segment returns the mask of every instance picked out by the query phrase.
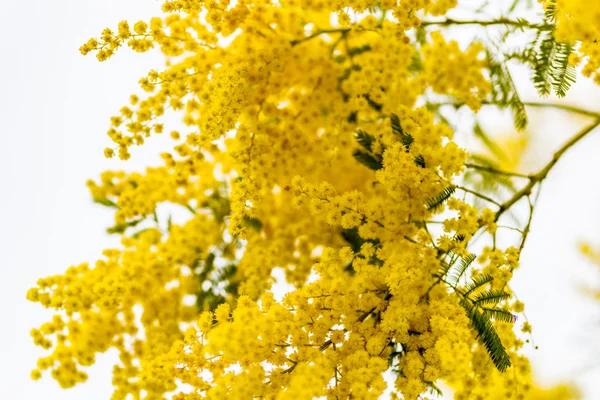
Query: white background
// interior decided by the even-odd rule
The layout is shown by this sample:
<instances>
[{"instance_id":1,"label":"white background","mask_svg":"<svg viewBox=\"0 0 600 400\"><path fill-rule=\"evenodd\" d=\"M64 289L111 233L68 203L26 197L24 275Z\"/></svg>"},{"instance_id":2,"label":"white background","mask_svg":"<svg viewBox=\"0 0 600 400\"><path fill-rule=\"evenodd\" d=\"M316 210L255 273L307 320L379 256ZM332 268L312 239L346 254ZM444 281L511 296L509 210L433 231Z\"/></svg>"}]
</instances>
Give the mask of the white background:
<instances>
[{"instance_id":1,"label":"white background","mask_svg":"<svg viewBox=\"0 0 600 400\"><path fill-rule=\"evenodd\" d=\"M107 26L115 27L120 20L146 20L158 13L160 2L153 0L0 0L0 225L0 399L109 399L111 391L110 379L111 355L100 356L87 384L64 392L50 377L36 383L29 380L29 373L41 351L33 346L29 331L49 318L50 313L24 299L27 289L34 286L38 277L60 273L70 265L95 260L103 248L115 244L115 239L105 235L103 229L111 223L111 214L92 203L85 185L87 178L96 178L102 170L112 168L138 169L157 160L158 141L133 151L133 158L126 163L105 159L101 151L110 143L105 134L110 116L116 114L131 93L138 92L137 81L152 67L161 68L161 59L153 54L138 55L125 50L106 63L98 63L93 55L82 57L78 51L79 46ZM549 384L561 380L573 380L584 389L586 399L600 399L600 343L597 339L600 325L600 305L589 301L581 293L581 284L600 284L597 271L578 254L576 243L585 237L600 244L600 134L598 130L572 149L557 166L546 181L514 287L520 299L526 303L526 312L534 328L534 339L540 350L529 349L536 374L542 382ZM531 111L535 128L535 153L528 154L532 170L546 162L554 150L586 121L573 119L565 113ZM582 82L567 99L600 111L597 92L591 93L589 83ZM491 123L502 129L510 129L509 122L498 120ZM526 88L524 92L532 100L535 92Z\"/></svg>"}]
</instances>

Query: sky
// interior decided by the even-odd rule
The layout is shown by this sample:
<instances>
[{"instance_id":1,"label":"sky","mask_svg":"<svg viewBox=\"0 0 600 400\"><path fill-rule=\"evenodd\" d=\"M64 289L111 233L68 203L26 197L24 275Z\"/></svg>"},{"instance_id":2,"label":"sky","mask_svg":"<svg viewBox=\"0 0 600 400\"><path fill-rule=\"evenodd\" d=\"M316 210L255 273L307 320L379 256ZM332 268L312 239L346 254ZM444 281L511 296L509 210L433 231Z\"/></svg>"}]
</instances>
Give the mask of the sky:
<instances>
[{"instance_id":1,"label":"sky","mask_svg":"<svg viewBox=\"0 0 600 400\"><path fill-rule=\"evenodd\" d=\"M3 227L0 231L0 313L0 398L15 400L46 399L108 399L111 393L110 376L112 354L100 355L98 364L90 370L90 380L84 385L64 391L51 379L31 382L28 375L42 351L34 346L28 332L47 320L51 314L39 306L25 301L25 293L40 277L63 272L68 266L99 257L102 249L117 243L103 231L112 221L111 213L92 203L85 185L86 179L98 177L102 169L139 169L156 161L161 142L155 139L134 153L127 163L105 159L102 150L110 143L105 133L110 115L116 114L132 93L139 92L137 81L152 67L160 68L162 61L156 54L137 54L124 50L108 62L100 63L92 56L83 57L78 50L79 46L108 26L115 27L120 20L145 20L157 14L161 3L156 0L44 0L14 1L0 0L0 148L2 152L0 159L0 205ZM577 244L582 238L600 244L600 156L600 128L567 153L545 181L520 269L516 273L514 290L526 306L526 313L533 326L536 350L526 346L537 377L545 384L571 379L584 390L585 399L600 399L600 360L600 342L594 339L600 332L600 307L582 295L581 286L600 282L600 274L578 254ZM535 150L526 155L526 167L534 171L549 160L553 151L586 123L563 112L531 110ZM593 107L600 104L599 90L591 90L589 82L580 82L565 101ZM499 132L510 130L510 123L491 114L487 119L490 128ZM519 76L525 98L534 99L534 91L526 85L526 71Z\"/></svg>"}]
</instances>

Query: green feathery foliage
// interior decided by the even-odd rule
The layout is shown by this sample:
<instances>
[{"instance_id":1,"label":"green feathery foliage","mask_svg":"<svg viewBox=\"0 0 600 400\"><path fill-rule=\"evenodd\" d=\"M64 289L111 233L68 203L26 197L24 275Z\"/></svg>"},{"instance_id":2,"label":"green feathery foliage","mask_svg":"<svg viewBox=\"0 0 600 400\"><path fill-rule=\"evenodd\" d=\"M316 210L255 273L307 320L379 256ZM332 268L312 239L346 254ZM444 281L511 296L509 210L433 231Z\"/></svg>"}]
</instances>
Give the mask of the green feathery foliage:
<instances>
[{"instance_id":1,"label":"green feathery foliage","mask_svg":"<svg viewBox=\"0 0 600 400\"><path fill-rule=\"evenodd\" d=\"M410 152L411 146L414 142L414 137L409 133L404 131L401 125L399 117L395 114L391 114L390 119L391 124L392 132L399 137L401 142L405 148L406 152ZM417 155L414 159L415 164L421 168L425 168L425 158L421 155Z\"/></svg>"},{"instance_id":2,"label":"green feathery foliage","mask_svg":"<svg viewBox=\"0 0 600 400\"><path fill-rule=\"evenodd\" d=\"M547 0L544 6L545 14L545 18L546 22L550 23L554 23L555 22L556 12L557 11L556 4L556 0Z\"/></svg>"},{"instance_id":3,"label":"green feathery foliage","mask_svg":"<svg viewBox=\"0 0 600 400\"><path fill-rule=\"evenodd\" d=\"M454 193L457 188L453 185L449 185L443 189L441 193L436 196L431 198L426 201L426 206L428 210L435 210L442 206Z\"/></svg>"},{"instance_id":4,"label":"green feathery foliage","mask_svg":"<svg viewBox=\"0 0 600 400\"><path fill-rule=\"evenodd\" d=\"M217 281L222 282L228 281L236 274L237 270L237 265L233 264L228 264L228 265L220 269L219 270L217 275L216 278Z\"/></svg>"},{"instance_id":5,"label":"green feathery foliage","mask_svg":"<svg viewBox=\"0 0 600 400\"><path fill-rule=\"evenodd\" d=\"M381 154L374 154L372 151L372 146L376 139L371 135L364 131L359 129L355 133L355 139L360 146L366 150L356 149L353 152L353 157L360 163L364 165L373 170L378 170L383 167L382 158Z\"/></svg>"},{"instance_id":6,"label":"green feathery foliage","mask_svg":"<svg viewBox=\"0 0 600 400\"><path fill-rule=\"evenodd\" d=\"M361 251L361 247L366 242L358 233L358 228L353 228L351 229L346 229L341 232L341 235L345 241L349 244L355 254Z\"/></svg>"},{"instance_id":7,"label":"green feathery foliage","mask_svg":"<svg viewBox=\"0 0 600 400\"><path fill-rule=\"evenodd\" d=\"M237 296L238 292L239 283L235 278L238 268L236 264L228 264L223 267L217 267L216 262L217 257L214 253L210 253L203 259L198 256L194 269L200 288L196 294L196 306L199 311L213 311L221 304L225 302L232 296ZM209 287L203 287L207 282L210 283Z\"/></svg>"},{"instance_id":8,"label":"green feathery foliage","mask_svg":"<svg viewBox=\"0 0 600 400\"><path fill-rule=\"evenodd\" d=\"M208 198L200 204L201 207L209 209L216 221L220 223L224 221L226 217L231 213L231 207L229 197L224 183L220 188L214 189ZM189 208L191 212L195 213L193 209Z\"/></svg>"},{"instance_id":9,"label":"green feathery foliage","mask_svg":"<svg viewBox=\"0 0 600 400\"><path fill-rule=\"evenodd\" d=\"M96 203L102 205L106 207L117 208L118 210L119 206L118 205L109 199L107 198L95 198L93 199L94 203Z\"/></svg>"},{"instance_id":10,"label":"green feathery foliage","mask_svg":"<svg viewBox=\"0 0 600 400\"><path fill-rule=\"evenodd\" d=\"M375 138L374 137L363 130L362 129L358 129L355 133L355 139L359 145L363 147L365 149L370 152L372 148L372 145L375 140Z\"/></svg>"},{"instance_id":11,"label":"green feathery foliage","mask_svg":"<svg viewBox=\"0 0 600 400\"><path fill-rule=\"evenodd\" d=\"M401 141L407 152L410 151L410 148L414 141L414 137L409 133L405 132L401 125L399 117L395 114L391 114L390 119L392 131L395 135L399 136Z\"/></svg>"},{"instance_id":12,"label":"green feathery foliage","mask_svg":"<svg viewBox=\"0 0 600 400\"><path fill-rule=\"evenodd\" d=\"M128 228L134 227L141 223L141 222L145 220L145 218L141 218L129 221L128 221L124 223L118 224L115 225L106 229L107 234L121 234L125 232Z\"/></svg>"},{"instance_id":13,"label":"green feathery foliage","mask_svg":"<svg viewBox=\"0 0 600 400\"><path fill-rule=\"evenodd\" d=\"M555 1L550 1L545 9L545 26L551 27L547 29L539 29L535 39L532 44L535 52L535 56L532 63L533 75L532 80L540 96L548 96L554 88L554 93L559 97L564 97L576 79L576 71L574 67L569 64L569 56L574 50L573 45L568 43L558 43L555 38L554 33L554 27L556 11L556 6Z\"/></svg>"},{"instance_id":14,"label":"green feathery foliage","mask_svg":"<svg viewBox=\"0 0 600 400\"><path fill-rule=\"evenodd\" d=\"M390 119L390 123L393 133L397 135L401 136L405 133L401 125L399 117L395 114L391 114Z\"/></svg>"},{"instance_id":15,"label":"green feathery foliage","mask_svg":"<svg viewBox=\"0 0 600 400\"><path fill-rule=\"evenodd\" d=\"M510 311L502 309L496 308L490 308L482 307L485 316L489 318L494 320L499 321L510 323L514 323L516 319L515 315L510 312Z\"/></svg>"},{"instance_id":16,"label":"green feathery foliage","mask_svg":"<svg viewBox=\"0 0 600 400\"><path fill-rule=\"evenodd\" d=\"M359 149L355 149L353 152L353 156L358 162L375 171L381 169L383 166L382 161L380 156L375 156L363 151Z\"/></svg>"},{"instance_id":17,"label":"green feathery foliage","mask_svg":"<svg viewBox=\"0 0 600 400\"><path fill-rule=\"evenodd\" d=\"M217 306L225 301L225 298L220 294L215 293L212 289L204 290L201 288L196 294L196 306L199 311L210 310L214 310ZM200 286L211 276L215 268L214 262L216 258L215 253L209 253L204 260L198 257L196 264L197 268L200 270L197 274L197 278Z\"/></svg>"},{"instance_id":18,"label":"green feathery foliage","mask_svg":"<svg viewBox=\"0 0 600 400\"><path fill-rule=\"evenodd\" d=\"M483 169L478 169L474 170L468 169L463 176L465 182L470 184L475 191L482 192L493 193L497 194L502 187L512 193L516 192L516 188L512 178L510 176L498 173L487 171ZM483 167L491 168L497 170L501 169L497 162L485 156L477 154L471 154L468 159L473 164Z\"/></svg>"},{"instance_id":19,"label":"green feathery foliage","mask_svg":"<svg viewBox=\"0 0 600 400\"><path fill-rule=\"evenodd\" d=\"M442 397L443 395L443 393L441 389L436 385L432 382L426 382L427 384L427 391L433 395L438 397Z\"/></svg>"},{"instance_id":20,"label":"green feathery foliage","mask_svg":"<svg viewBox=\"0 0 600 400\"><path fill-rule=\"evenodd\" d=\"M243 221L244 225L255 230L255 231L259 232L261 231L263 227L263 223L258 219L245 216Z\"/></svg>"},{"instance_id":21,"label":"green feathery foliage","mask_svg":"<svg viewBox=\"0 0 600 400\"><path fill-rule=\"evenodd\" d=\"M351 229L345 229L341 231L341 235L344 240L349 244L352 249L354 253L359 253L361 249L363 244L367 243L371 243L375 246L379 246L380 242L378 239L365 239L360 236L358 232L358 228L353 228ZM344 269L347 272L353 275L355 271L351 261ZM383 261L376 257L372 257L369 261L373 264L382 265Z\"/></svg>"},{"instance_id":22,"label":"green feathery foliage","mask_svg":"<svg viewBox=\"0 0 600 400\"><path fill-rule=\"evenodd\" d=\"M216 294L211 291L198 291L196 301L196 306L199 312L206 311L210 311L215 310L218 306L226 301L225 297L220 294Z\"/></svg>"},{"instance_id":23,"label":"green feathery foliage","mask_svg":"<svg viewBox=\"0 0 600 400\"><path fill-rule=\"evenodd\" d=\"M551 74L552 62L556 47L556 43L554 39L553 32L549 31L539 31L535 46L536 52L535 63L533 66L533 75L532 79L535 87L541 96L548 96L551 92L551 82L552 78Z\"/></svg>"},{"instance_id":24,"label":"green feathery foliage","mask_svg":"<svg viewBox=\"0 0 600 400\"><path fill-rule=\"evenodd\" d=\"M507 368L511 366L511 362L504 346L495 329L488 313L485 313L481 308L474 304L470 298L465 297L460 301L460 305L462 306L471 322L472 327L477 333L477 337L484 345L493 363L500 372L504 372Z\"/></svg>"},{"instance_id":25,"label":"green feathery foliage","mask_svg":"<svg viewBox=\"0 0 600 400\"><path fill-rule=\"evenodd\" d=\"M512 296L508 293L500 290L493 289L489 289L491 290L484 291L478 294L474 298L474 304L482 306L485 305L496 305L500 302L506 300Z\"/></svg>"},{"instance_id":26,"label":"green feathery foliage","mask_svg":"<svg viewBox=\"0 0 600 400\"><path fill-rule=\"evenodd\" d=\"M410 151L410 148L414 140L413 136L411 134L404 132L403 133L401 139L401 141L404 146L406 150L406 151Z\"/></svg>"},{"instance_id":27,"label":"green feathery foliage","mask_svg":"<svg viewBox=\"0 0 600 400\"><path fill-rule=\"evenodd\" d=\"M469 254L465 257L461 258L459 262L454 264L447 273L446 281L450 286L455 287L457 286L460 279L464 274L470 265L474 262L476 258L476 254Z\"/></svg>"},{"instance_id":28,"label":"green feathery foliage","mask_svg":"<svg viewBox=\"0 0 600 400\"><path fill-rule=\"evenodd\" d=\"M490 282L493 281L493 277L491 275L487 274L481 274L473 278L471 282L464 288L465 292L464 291L465 296L467 296L471 293L477 289Z\"/></svg>"},{"instance_id":29,"label":"green feathery foliage","mask_svg":"<svg viewBox=\"0 0 600 400\"><path fill-rule=\"evenodd\" d=\"M445 260L443 259L441 260L440 261L440 268L437 275L440 278L442 278L446 276L448 272L451 267L451 264ZM451 251L447 253L447 254L451 254Z\"/></svg>"},{"instance_id":30,"label":"green feathery foliage","mask_svg":"<svg viewBox=\"0 0 600 400\"><path fill-rule=\"evenodd\" d=\"M348 48L347 53L350 58L362 54L371 50L373 48L369 45L367 44L362 46L356 47L352 47Z\"/></svg>"},{"instance_id":31,"label":"green feathery foliage","mask_svg":"<svg viewBox=\"0 0 600 400\"><path fill-rule=\"evenodd\" d=\"M493 278L490 274L481 274L472 279L472 281L462 289L456 289L455 293L461 297L460 304L465 311L471 322L472 327L477 333L477 337L484 345L492 361L498 370L502 372L511 365L507 352L498 335L492 322L494 320L512 323L515 321L514 315L508 311L497 307L499 303L509 298L510 294L501 290L492 289L484 290L472 297L471 294L478 289L482 289L486 285L492 282ZM474 259L474 255L470 255L464 259L462 259L454 274L446 282L455 288L459 279L464 273L468 266Z\"/></svg>"},{"instance_id":32,"label":"green feathery foliage","mask_svg":"<svg viewBox=\"0 0 600 400\"><path fill-rule=\"evenodd\" d=\"M489 136L483 129L480 124L476 121L473 128L473 133L476 138L480 140L483 145L498 159L501 159L506 157L505 153L495 141L489 137Z\"/></svg>"},{"instance_id":33,"label":"green feathery foliage","mask_svg":"<svg viewBox=\"0 0 600 400\"><path fill-rule=\"evenodd\" d=\"M408 71L412 74L414 75L420 73L424 68L423 61L421 55L421 53L417 51L414 51L411 58L411 62L408 67Z\"/></svg>"},{"instance_id":34,"label":"green feathery foliage","mask_svg":"<svg viewBox=\"0 0 600 400\"><path fill-rule=\"evenodd\" d=\"M462 234L455 234L452 239L453 241L458 242L463 242L465 240L465 236Z\"/></svg>"},{"instance_id":35,"label":"green feathery foliage","mask_svg":"<svg viewBox=\"0 0 600 400\"><path fill-rule=\"evenodd\" d=\"M515 129L522 130L528 125L528 116L524 105L521 100L511 74L508 68L503 60L499 60L489 49L487 55L491 81L492 85L492 102L502 108L506 108L512 111Z\"/></svg>"},{"instance_id":36,"label":"green feathery foliage","mask_svg":"<svg viewBox=\"0 0 600 400\"><path fill-rule=\"evenodd\" d=\"M469 296L475 291L492 282L493 278L490 274L482 274L477 276L463 288L458 288L458 282L476 258L475 254L470 254L465 257L460 257L449 251L450 262L442 261L439 276L443 281L451 287L460 298L460 305L465 311L478 338L483 344L497 369L502 372L511 365L508 355L493 325L492 320L508 322L514 322L515 318L511 312L495 307L501 302L509 298L510 294L501 290L490 289L480 292L473 297Z\"/></svg>"},{"instance_id":37,"label":"green feathery foliage","mask_svg":"<svg viewBox=\"0 0 600 400\"><path fill-rule=\"evenodd\" d=\"M424 157L421 155L419 155L414 158L414 160L415 164L420 167L423 168L426 166Z\"/></svg>"},{"instance_id":38,"label":"green feathery foliage","mask_svg":"<svg viewBox=\"0 0 600 400\"><path fill-rule=\"evenodd\" d=\"M560 97L564 97L572 85L576 80L576 70L569 62L569 57L573 50L573 45L561 43L557 45L552 66L552 85L557 96Z\"/></svg>"},{"instance_id":39,"label":"green feathery foliage","mask_svg":"<svg viewBox=\"0 0 600 400\"><path fill-rule=\"evenodd\" d=\"M210 273L214 270L214 262L217 256L213 253L209 253L205 259L203 263L204 266L199 276L202 279L206 279Z\"/></svg>"}]
</instances>

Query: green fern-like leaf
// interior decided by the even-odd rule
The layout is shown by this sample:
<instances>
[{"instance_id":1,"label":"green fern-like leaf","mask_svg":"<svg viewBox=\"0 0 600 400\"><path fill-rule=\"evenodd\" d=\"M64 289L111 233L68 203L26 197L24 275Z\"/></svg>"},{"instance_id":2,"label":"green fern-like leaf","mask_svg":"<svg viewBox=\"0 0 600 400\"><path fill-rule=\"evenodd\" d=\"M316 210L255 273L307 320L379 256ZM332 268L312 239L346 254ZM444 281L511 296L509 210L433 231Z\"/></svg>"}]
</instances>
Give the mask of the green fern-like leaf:
<instances>
[{"instance_id":1,"label":"green fern-like leaf","mask_svg":"<svg viewBox=\"0 0 600 400\"><path fill-rule=\"evenodd\" d=\"M497 58L492 52L488 50L487 55L491 81L492 81L492 102L503 108L508 108L512 112L515 128L522 130L528 125L528 116L524 105L521 100L511 74L504 61Z\"/></svg>"},{"instance_id":2,"label":"green fern-like leaf","mask_svg":"<svg viewBox=\"0 0 600 400\"><path fill-rule=\"evenodd\" d=\"M93 201L98 204L100 204L106 207L119 208L119 207L116 203L111 200L107 198L94 198Z\"/></svg>"},{"instance_id":3,"label":"green fern-like leaf","mask_svg":"<svg viewBox=\"0 0 600 400\"><path fill-rule=\"evenodd\" d=\"M380 157L376 157L370 154L359 149L355 149L353 152L353 157L359 162L374 171L381 169L383 166L382 161Z\"/></svg>"},{"instance_id":4,"label":"green fern-like leaf","mask_svg":"<svg viewBox=\"0 0 600 400\"><path fill-rule=\"evenodd\" d=\"M486 133L478 122L476 122L473 128L473 133L475 137L479 139L484 146L498 159L502 160L507 158L506 154L494 140L490 138L488 134Z\"/></svg>"},{"instance_id":5,"label":"green fern-like leaf","mask_svg":"<svg viewBox=\"0 0 600 400\"><path fill-rule=\"evenodd\" d=\"M411 146L414 141L414 137L409 133L404 132L401 138L401 141L405 148L407 152L409 151Z\"/></svg>"},{"instance_id":6,"label":"green fern-like leaf","mask_svg":"<svg viewBox=\"0 0 600 400\"><path fill-rule=\"evenodd\" d=\"M439 268L437 277L442 278L442 279L446 277L453 266L460 257L457 255L451 250L449 250L446 254L448 261L444 258L440 260L440 270Z\"/></svg>"},{"instance_id":7,"label":"green fern-like leaf","mask_svg":"<svg viewBox=\"0 0 600 400\"><path fill-rule=\"evenodd\" d=\"M455 185L450 185L445 187L440 194L434 197L427 200L426 203L427 209L432 211L437 209L443 205L454 193L456 189Z\"/></svg>"},{"instance_id":8,"label":"green fern-like leaf","mask_svg":"<svg viewBox=\"0 0 600 400\"><path fill-rule=\"evenodd\" d=\"M197 276L200 283L201 283L208 279L209 275L214 271L214 262L217 256L213 253L209 253L203 261L199 256L195 265L203 265Z\"/></svg>"},{"instance_id":9,"label":"green fern-like leaf","mask_svg":"<svg viewBox=\"0 0 600 400\"><path fill-rule=\"evenodd\" d=\"M423 168L426 166L424 157L421 155L419 155L414 158L414 160L415 164L420 167Z\"/></svg>"},{"instance_id":10,"label":"green fern-like leaf","mask_svg":"<svg viewBox=\"0 0 600 400\"><path fill-rule=\"evenodd\" d=\"M460 302L468 317L474 330L477 332L478 339L482 342L495 366L500 372L504 372L511 364L510 359L503 344L494 327L488 315L481 311L467 298L463 298Z\"/></svg>"},{"instance_id":11,"label":"green fern-like leaf","mask_svg":"<svg viewBox=\"0 0 600 400\"><path fill-rule=\"evenodd\" d=\"M461 258L460 262L457 265L456 263L454 268L452 268L446 281L452 286L456 287L460 279L464 274L470 265L474 262L476 258L476 254L469 254L465 257Z\"/></svg>"},{"instance_id":12,"label":"green fern-like leaf","mask_svg":"<svg viewBox=\"0 0 600 400\"><path fill-rule=\"evenodd\" d=\"M365 149L370 152L372 148L372 144L375 142L375 138L371 135L364 131L365 130L358 129L355 133L355 139L359 145L360 145Z\"/></svg>"},{"instance_id":13,"label":"green fern-like leaf","mask_svg":"<svg viewBox=\"0 0 600 400\"><path fill-rule=\"evenodd\" d=\"M129 228L137 226L140 223L146 219L144 218L134 220L125 222L125 223L115 225L106 229L107 234L121 234L123 233Z\"/></svg>"},{"instance_id":14,"label":"green fern-like leaf","mask_svg":"<svg viewBox=\"0 0 600 400\"><path fill-rule=\"evenodd\" d=\"M437 276L441 278L445 277L448 273L452 265L448 262L447 261L442 259L441 261L440 259L440 268ZM450 253L451 252L447 253L450 254Z\"/></svg>"},{"instance_id":15,"label":"green fern-like leaf","mask_svg":"<svg viewBox=\"0 0 600 400\"><path fill-rule=\"evenodd\" d=\"M572 44L568 43L557 43L554 33L554 26L556 11L556 5L555 1L549 1L545 9L545 18L546 26L551 28L538 30L536 38L533 43L535 55L533 59L532 65L534 73L532 79L535 86L541 96L545 96L549 95L552 89L558 97L564 97L576 79L576 71L574 67L569 64L569 57L574 49Z\"/></svg>"},{"instance_id":16,"label":"green fern-like leaf","mask_svg":"<svg viewBox=\"0 0 600 400\"><path fill-rule=\"evenodd\" d=\"M214 311L218 306L226 301L224 297L220 294L216 294L210 290L208 291L201 291L196 294L197 298L196 299L196 307L199 312L208 311Z\"/></svg>"},{"instance_id":17,"label":"green fern-like leaf","mask_svg":"<svg viewBox=\"0 0 600 400\"><path fill-rule=\"evenodd\" d=\"M557 10L556 5L556 0L547 0L545 4L544 10L545 18L546 22L551 23L555 21L556 13Z\"/></svg>"},{"instance_id":18,"label":"green fern-like leaf","mask_svg":"<svg viewBox=\"0 0 600 400\"><path fill-rule=\"evenodd\" d=\"M417 28L416 27L415 32L416 42L422 46L424 46L427 42L427 30L422 26Z\"/></svg>"},{"instance_id":19,"label":"green fern-like leaf","mask_svg":"<svg viewBox=\"0 0 600 400\"><path fill-rule=\"evenodd\" d=\"M383 107L383 105L375 101L367 94L362 96L366 99L368 105L373 109L376 111L381 111Z\"/></svg>"},{"instance_id":20,"label":"green fern-like leaf","mask_svg":"<svg viewBox=\"0 0 600 400\"><path fill-rule=\"evenodd\" d=\"M552 68L553 62L556 52L556 42L552 31L540 31L538 35L539 37L536 46L536 52L535 63L533 67L533 83L540 96L547 96L550 94L552 86Z\"/></svg>"},{"instance_id":21,"label":"green fern-like leaf","mask_svg":"<svg viewBox=\"0 0 600 400\"><path fill-rule=\"evenodd\" d=\"M502 372L512 365L507 353L496 331L492 320L507 322L514 322L516 319L514 315L508 311L500 308L495 307L498 303L510 297L510 294L500 290L491 289L477 294L473 299L469 294L489 283L494 279L490 274L481 274L476 277L462 290L457 290L456 293L461 297L460 304L462 306L471 322L472 327L477 333L477 337L483 344L496 368Z\"/></svg>"},{"instance_id":22,"label":"green fern-like leaf","mask_svg":"<svg viewBox=\"0 0 600 400\"><path fill-rule=\"evenodd\" d=\"M216 221L223 222L230 213L230 199L219 190L217 188L205 201L201 203L201 207L210 209ZM194 215L196 212L191 206L187 208L191 211Z\"/></svg>"},{"instance_id":23,"label":"green fern-like leaf","mask_svg":"<svg viewBox=\"0 0 600 400\"><path fill-rule=\"evenodd\" d=\"M421 53L418 51L414 51L411 58L411 62L407 68L410 73L414 75L420 72L424 69L423 61L421 57Z\"/></svg>"},{"instance_id":24,"label":"green fern-like leaf","mask_svg":"<svg viewBox=\"0 0 600 400\"><path fill-rule=\"evenodd\" d=\"M454 241L459 243L464 241L466 237L465 236L464 234L455 234L452 239Z\"/></svg>"},{"instance_id":25,"label":"green fern-like leaf","mask_svg":"<svg viewBox=\"0 0 600 400\"><path fill-rule=\"evenodd\" d=\"M399 117L395 114L391 114L390 117L390 121L392 130L394 134L401 136L405 133L401 125Z\"/></svg>"},{"instance_id":26,"label":"green fern-like leaf","mask_svg":"<svg viewBox=\"0 0 600 400\"><path fill-rule=\"evenodd\" d=\"M390 119L392 131L394 134L400 137L401 142L407 151L409 151L411 146L414 141L414 137L409 133L405 132L401 125L399 117L395 114L391 114Z\"/></svg>"},{"instance_id":27,"label":"green fern-like leaf","mask_svg":"<svg viewBox=\"0 0 600 400\"><path fill-rule=\"evenodd\" d=\"M561 43L557 45L552 66L552 85L557 96L560 97L564 97L572 85L576 80L577 75L576 70L569 62L569 57L573 50L573 45Z\"/></svg>"},{"instance_id":28,"label":"green fern-like leaf","mask_svg":"<svg viewBox=\"0 0 600 400\"><path fill-rule=\"evenodd\" d=\"M370 45L366 44L366 45L358 47L350 47L347 52L348 56L353 57L362 54L371 50L372 49Z\"/></svg>"},{"instance_id":29,"label":"green fern-like leaf","mask_svg":"<svg viewBox=\"0 0 600 400\"><path fill-rule=\"evenodd\" d=\"M233 278L237 272L238 267L234 264L228 264L228 265L218 270L215 278L215 282L226 282Z\"/></svg>"},{"instance_id":30,"label":"green fern-like leaf","mask_svg":"<svg viewBox=\"0 0 600 400\"><path fill-rule=\"evenodd\" d=\"M482 306L485 305L496 305L500 302L505 300L511 297L511 294L500 290L491 289L480 293L475 296L473 300L474 300L474 304Z\"/></svg>"},{"instance_id":31,"label":"green fern-like leaf","mask_svg":"<svg viewBox=\"0 0 600 400\"><path fill-rule=\"evenodd\" d=\"M425 382L427 385L427 391L433 395L437 397L441 397L443 396L443 392L442 391L435 383L431 382L427 381L429 382Z\"/></svg>"},{"instance_id":32,"label":"green fern-like leaf","mask_svg":"<svg viewBox=\"0 0 600 400\"><path fill-rule=\"evenodd\" d=\"M495 308L490 308L482 307L483 313L489 318L494 320L499 321L510 323L514 323L516 318L514 314L509 311L503 309Z\"/></svg>"},{"instance_id":33,"label":"green fern-like leaf","mask_svg":"<svg viewBox=\"0 0 600 400\"><path fill-rule=\"evenodd\" d=\"M492 281L493 281L493 277L491 275L487 274L484 273L479 275L472 279L471 283L470 283L463 289L465 290L464 295L467 296L479 288Z\"/></svg>"},{"instance_id":34,"label":"green fern-like leaf","mask_svg":"<svg viewBox=\"0 0 600 400\"><path fill-rule=\"evenodd\" d=\"M380 155L374 155L372 152L372 146L376 139L371 135L364 131L359 128L355 133L355 139L360 146L366 150L356 149L353 151L353 155L356 160L369 168L373 170L377 170L382 168L382 159Z\"/></svg>"},{"instance_id":35,"label":"green fern-like leaf","mask_svg":"<svg viewBox=\"0 0 600 400\"><path fill-rule=\"evenodd\" d=\"M356 227L351 229L346 229L341 232L341 235L344 239L351 247L354 252L357 253L359 252L363 243L365 243L365 240L361 238Z\"/></svg>"},{"instance_id":36,"label":"green fern-like leaf","mask_svg":"<svg viewBox=\"0 0 600 400\"><path fill-rule=\"evenodd\" d=\"M255 231L259 232L262 230L263 226L262 222L258 219L245 216L243 220L244 225L255 230Z\"/></svg>"},{"instance_id":37,"label":"green fern-like leaf","mask_svg":"<svg viewBox=\"0 0 600 400\"><path fill-rule=\"evenodd\" d=\"M465 183L469 183L473 185L474 189L480 192L497 193L501 187L514 193L516 190L514 183L510 176L487 171L480 169L469 170L464 174ZM500 169L499 164L484 155L471 154L469 157L469 161L479 166L496 169Z\"/></svg>"}]
</instances>

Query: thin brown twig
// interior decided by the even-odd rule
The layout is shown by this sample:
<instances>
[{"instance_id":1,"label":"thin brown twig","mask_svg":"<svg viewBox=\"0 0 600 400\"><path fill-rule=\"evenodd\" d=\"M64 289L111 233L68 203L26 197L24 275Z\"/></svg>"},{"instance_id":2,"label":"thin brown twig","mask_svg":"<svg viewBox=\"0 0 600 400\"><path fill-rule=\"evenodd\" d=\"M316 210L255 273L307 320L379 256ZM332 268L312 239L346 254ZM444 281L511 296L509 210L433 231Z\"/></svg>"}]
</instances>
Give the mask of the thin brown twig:
<instances>
[{"instance_id":1,"label":"thin brown twig","mask_svg":"<svg viewBox=\"0 0 600 400\"><path fill-rule=\"evenodd\" d=\"M600 125L600 116L593 123L587 126L569 140L558 150L554 154L551 160L537 173L530 176L528 184L515 194L508 200L500 206L499 210L497 211L495 220L497 221L503 213L510 209L513 205L524 197L530 195L534 186L544 180L563 154Z\"/></svg>"}]
</instances>

